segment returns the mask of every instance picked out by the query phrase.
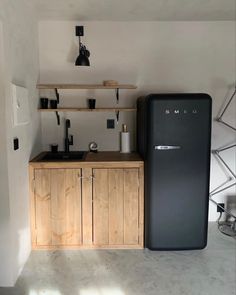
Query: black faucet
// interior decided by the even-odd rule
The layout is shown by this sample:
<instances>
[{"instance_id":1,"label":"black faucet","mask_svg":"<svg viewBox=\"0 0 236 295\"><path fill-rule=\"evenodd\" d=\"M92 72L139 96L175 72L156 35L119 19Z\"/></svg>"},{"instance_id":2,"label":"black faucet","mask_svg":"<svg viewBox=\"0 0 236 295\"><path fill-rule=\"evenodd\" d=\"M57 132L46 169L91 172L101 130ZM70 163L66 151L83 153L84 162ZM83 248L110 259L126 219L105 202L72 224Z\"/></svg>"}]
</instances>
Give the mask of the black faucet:
<instances>
[{"instance_id":1,"label":"black faucet","mask_svg":"<svg viewBox=\"0 0 236 295\"><path fill-rule=\"evenodd\" d=\"M71 127L70 120L68 119L66 119L65 124L65 152L68 153L69 153L69 146L72 145L73 145L73 137L71 134L69 139L68 129Z\"/></svg>"}]
</instances>

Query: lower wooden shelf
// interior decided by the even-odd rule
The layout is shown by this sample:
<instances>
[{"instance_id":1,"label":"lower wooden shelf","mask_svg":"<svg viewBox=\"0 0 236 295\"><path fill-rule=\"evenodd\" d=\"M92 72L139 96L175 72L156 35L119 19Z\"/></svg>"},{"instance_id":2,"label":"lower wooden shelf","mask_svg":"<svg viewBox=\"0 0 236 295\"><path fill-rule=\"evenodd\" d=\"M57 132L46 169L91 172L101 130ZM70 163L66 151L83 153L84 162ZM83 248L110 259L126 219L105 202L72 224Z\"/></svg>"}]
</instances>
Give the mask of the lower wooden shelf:
<instances>
[{"instance_id":1,"label":"lower wooden shelf","mask_svg":"<svg viewBox=\"0 0 236 295\"><path fill-rule=\"evenodd\" d=\"M116 112L120 111L129 112L136 111L136 108L97 108L93 109L85 108L59 108L55 109L40 109L37 111L44 112L111 112L116 111Z\"/></svg>"}]
</instances>

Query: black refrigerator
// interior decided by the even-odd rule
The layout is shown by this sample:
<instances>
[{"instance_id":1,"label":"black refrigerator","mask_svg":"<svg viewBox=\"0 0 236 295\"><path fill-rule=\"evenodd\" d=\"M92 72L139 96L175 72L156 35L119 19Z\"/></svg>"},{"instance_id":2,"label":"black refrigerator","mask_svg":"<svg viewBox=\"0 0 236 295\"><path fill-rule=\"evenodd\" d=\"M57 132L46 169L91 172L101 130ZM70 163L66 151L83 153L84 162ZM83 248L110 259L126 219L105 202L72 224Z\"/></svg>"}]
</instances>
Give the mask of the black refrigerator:
<instances>
[{"instance_id":1,"label":"black refrigerator","mask_svg":"<svg viewBox=\"0 0 236 295\"><path fill-rule=\"evenodd\" d=\"M201 249L205 247L207 243L208 210L209 196L210 155L211 137L211 117L212 101L209 95L200 93L188 94L153 94L137 99L137 131L138 151L143 156L145 163L145 247L154 250L174 250Z\"/></svg>"}]
</instances>

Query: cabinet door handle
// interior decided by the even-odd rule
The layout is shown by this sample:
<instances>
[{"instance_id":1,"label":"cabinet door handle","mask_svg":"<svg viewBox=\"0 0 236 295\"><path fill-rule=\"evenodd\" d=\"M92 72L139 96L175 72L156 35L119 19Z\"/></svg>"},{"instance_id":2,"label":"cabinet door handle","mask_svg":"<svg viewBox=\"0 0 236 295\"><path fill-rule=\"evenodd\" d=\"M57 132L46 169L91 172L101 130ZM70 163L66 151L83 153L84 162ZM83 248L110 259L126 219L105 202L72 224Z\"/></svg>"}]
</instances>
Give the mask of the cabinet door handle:
<instances>
[{"instance_id":1,"label":"cabinet door handle","mask_svg":"<svg viewBox=\"0 0 236 295\"><path fill-rule=\"evenodd\" d=\"M95 179L95 176L94 175L90 175L89 177L80 176L78 173L78 178L81 179L85 179L90 180Z\"/></svg>"},{"instance_id":2,"label":"cabinet door handle","mask_svg":"<svg viewBox=\"0 0 236 295\"><path fill-rule=\"evenodd\" d=\"M81 179L92 180L96 178L94 177L96 176L92 175L88 177L86 177L78 175L78 177L81 181Z\"/></svg>"}]
</instances>

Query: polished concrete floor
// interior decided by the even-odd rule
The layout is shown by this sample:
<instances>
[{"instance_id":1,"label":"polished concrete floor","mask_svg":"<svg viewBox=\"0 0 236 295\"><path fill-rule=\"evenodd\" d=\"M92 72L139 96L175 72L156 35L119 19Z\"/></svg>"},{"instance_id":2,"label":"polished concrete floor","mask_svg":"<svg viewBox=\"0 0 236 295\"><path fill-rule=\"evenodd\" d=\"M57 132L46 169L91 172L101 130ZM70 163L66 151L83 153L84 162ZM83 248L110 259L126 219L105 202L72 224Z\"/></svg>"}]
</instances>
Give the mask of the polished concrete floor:
<instances>
[{"instance_id":1,"label":"polished concrete floor","mask_svg":"<svg viewBox=\"0 0 236 295\"><path fill-rule=\"evenodd\" d=\"M33 252L30 257L23 271L14 288L0 288L0 295L121 295L236 295L236 239L225 236L217 231L215 224L210 224L209 229L209 239L208 246L205 250L197 251L165 252L152 252L148 250L95 250L48 252Z\"/></svg>"}]
</instances>

